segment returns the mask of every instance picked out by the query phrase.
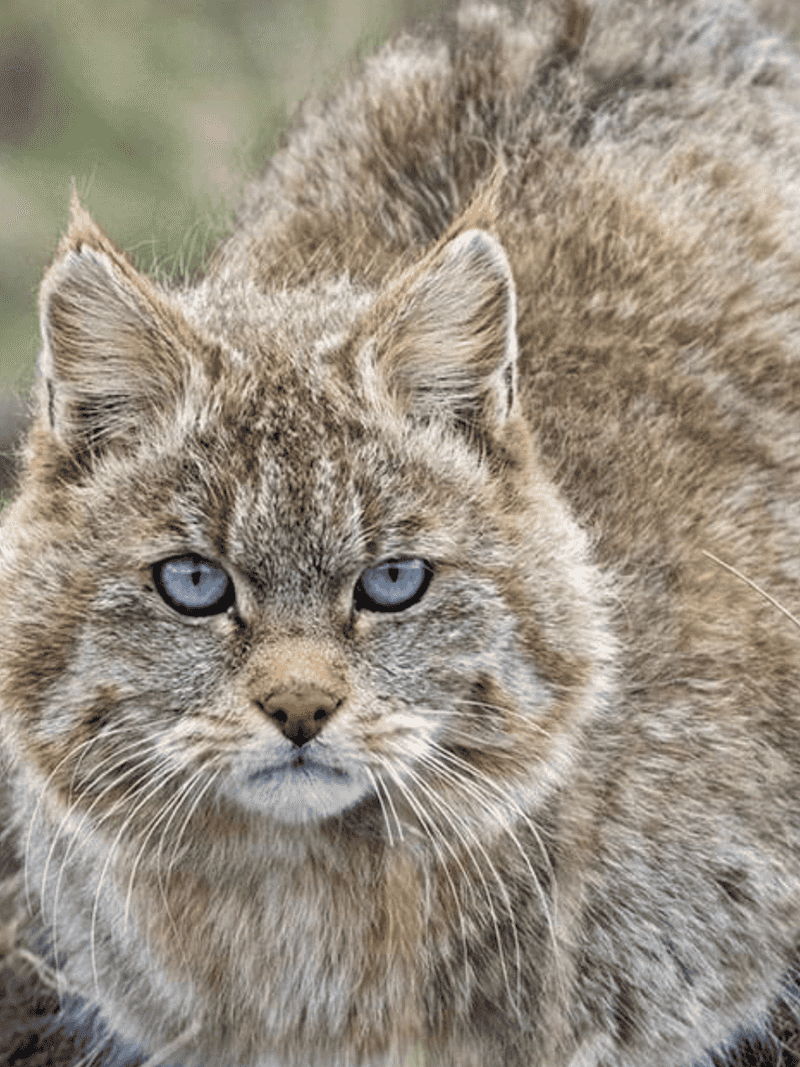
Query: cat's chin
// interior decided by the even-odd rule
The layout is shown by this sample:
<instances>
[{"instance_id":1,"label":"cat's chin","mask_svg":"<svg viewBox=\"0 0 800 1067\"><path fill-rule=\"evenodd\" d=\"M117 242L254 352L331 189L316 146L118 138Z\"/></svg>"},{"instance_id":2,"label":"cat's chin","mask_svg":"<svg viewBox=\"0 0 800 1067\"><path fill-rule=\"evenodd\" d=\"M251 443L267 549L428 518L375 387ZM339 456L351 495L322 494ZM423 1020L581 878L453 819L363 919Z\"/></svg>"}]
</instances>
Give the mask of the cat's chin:
<instances>
[{"instance_id":1,"label":"cat's chin","mask_svg":"<svg viewBox=\"0 0 800 1067\"><path fill-rule=\"evenodd\" d=\"M266 766L230 782L224 792L238 804L289 825L298 825L316 822L338 815L365 799L372 791L369 782L366 778L307 756L299 755L280 765Z\"/></svg>"}]
</instances>

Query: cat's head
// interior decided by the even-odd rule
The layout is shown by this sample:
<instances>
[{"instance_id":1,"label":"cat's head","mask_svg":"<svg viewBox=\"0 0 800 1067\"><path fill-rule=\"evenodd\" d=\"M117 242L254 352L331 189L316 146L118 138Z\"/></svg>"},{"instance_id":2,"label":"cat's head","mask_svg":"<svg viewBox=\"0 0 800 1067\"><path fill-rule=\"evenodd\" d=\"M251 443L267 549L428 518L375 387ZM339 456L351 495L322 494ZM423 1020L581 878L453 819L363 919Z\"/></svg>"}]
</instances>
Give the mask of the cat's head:
<instances>
[{"instance_id":1,"label":"cat's head","mask_svg":"<svg viewBox=\"0 0 800 1067\"><path fill-rule=\"evenodd\" d=\"M409 821L447 820L450 809L492 822L531 805L564 774L582 722L602 700L607 654L604 595L584 539L537 459L517 390L516 290L505 252L489 233L474 228L450 235L376 294L342 280L296 291L260 292L252 279L209 278L198 290L169 294L140 275L74 201L70 228L42 285L41 306L43 344L24 484L2 527L2 698L7 748L55 794L117 824L150 826L156 811L179 827L193 805L224 804L295 827L362 811L389 838Z\"/></svg>"}]
</instances>

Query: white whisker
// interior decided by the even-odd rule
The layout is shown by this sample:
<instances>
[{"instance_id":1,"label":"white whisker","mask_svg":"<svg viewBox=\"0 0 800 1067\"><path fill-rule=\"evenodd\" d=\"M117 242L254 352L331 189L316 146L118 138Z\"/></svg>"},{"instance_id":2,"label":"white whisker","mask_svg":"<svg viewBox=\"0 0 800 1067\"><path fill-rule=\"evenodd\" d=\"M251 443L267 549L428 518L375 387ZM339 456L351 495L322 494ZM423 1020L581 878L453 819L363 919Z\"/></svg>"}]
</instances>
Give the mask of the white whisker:
<instances>
[{"instance_id":1,"label":"white whisker","mask_svg":"<svg viewBox=\"0 0 800 1067\"><path fill-rule=\"evenodd\" d=\"M96 888L90 926L90 950L92 969L96 992L99 998L99 983L96 965L95 936L97 915L103 883L109 866L124 834L137 812L150 801L153 796L166 784L162 782L157 782L149 792L145 792L143 783L141 790L135 790L134 795L144 792L144 796L128 814L123 822L112 843L102 869ZM165 756L161 766L166 767L170 766L170 762ZM168 775L166 781L168 781L172 775Z\"/></svg>"},{"instance_id":2,"label":"white whisker","mask_svg":"<svg viewBox=\"0 0 800 1067\"><path fill-rule=\"evenodd\" d=\"M707 550L702 550L703 554L738 578L758 593L794 624L800 630L800 620L794 615L775 598L756 583L736 568L722 560Z\"/></svg>"},{"instance_id":3,"label":"white whisker","mask_svg":"<svg viewBox=\"0 0 800 1067\"><path fill-rule=\"evenodd\" d=\"M413 779L429 800L441 813L471 859L482 886L493 924L499 959L510 1003L518 1014L521 989L521 953L513 907L505 884L486 850L473 830L460 819L457 812L431 789L415 771L406 768L406 773ZM511 924L514 939L517 981L517 994L516 999L512 994L500 929L499 922L488 883L467 839L472 841L486 863L494 878L504 902ZM435 762L423 756L422 761L435 768Z\"/></svg>"},{"instance_id":4,"label":"white whisker","mask_svg":"<svg viewBox=\"0 0 800 1067\"><path fill-rule=\"evenodd\" d=\"M169 820L162 831L156 856L156 868L159 890L166 914L176 938L176 942L183 957L187 975L192 971L183 946L183 940L179 932L177 924L172 914L167 894L169 880L183 833L206 792L214 783L219 772L218 767L207 779L198 792L190 807L177 835L168 867L165 880L162 879L160 863L163 844L169 825L180 806L175 806Z\"/></svg>"},{"instance_id":5,"label":"white whisker","mask_svg":"<svg viewBox=\"0 0 800 1067\"><path fill-rule=\"evenodd\" d=\"M79 764L91 747L97 744L102 735L98 735L88 739L69 751L56 765L47 777L38 797L31 816L26 837L24 853L24 878L26 902L28 909L32 910L29 880L29 860L32 837L35 824L45 798L48 794L48 787L63 765L74 759L76 751L83 750L77 762ZM73 808L70 808L62 820L56 835L57 839ZM75 770L73 771L73 778L70 790L70 797L74 781Z\"/></svg>"},{"instance_id":6,"label":"white whisker","mask_svg":"<svg viewBox=\"0 0 800 1067\"><path fill-rule=\"evenodd\" d=\"M58 931L57 923L58 901L63 874L70 855L78 839L78 835L85 824L89 823L91 814L95 807L110 792L119 787L121 779L112 778L107 786L94 797L91 803L82 813L77 827L71 834L59 866L53 898L52 921L52 939L54 959L58 967ZM62 831L83 798L79 793L60 823L48 852L43 872L41 900L43 918L46 913L46 884L49 866ZM133 795L137 793L138 785L134 784L134 788L129 788L121 798L114 802L111 806L95 824L91 825L89 832L93 834ZM120 763L127 762L119 759L100 775L97 780L115 773ZM128 772L139 772L146 760L141 760L136 764L132 765Z\"/></svg>"},{"instance_id":7,"label":"white whisker","mask_svg":"<svg viewBox=\"0 0 800 1067\"><path fill-rule=\"evenodd\" d=\"M460 900L448 868L443 858L436 838L440 839L468 882L467 872L451 845L428 817L387 760L379 757L381 763L385 768L395 786L411 807L427 834L449 886L459 920L463 952L466 988L470 986L469 967L469 955L467 947L466 925Z\"/></svg>"},{"instance_id":8,"label":"white whisker","mask_svg":"<svg viewBox=\"0 0 800 1067\"><path fill-rule=\"evenodd\" d=\"M469 779L441 766L437 767L439 773L445 774L456 786L470 792L475 791L490 803L493 795L510 807L516 817L525 823L536 843L547 872L552 897L548 898L524 848L511 827L506 825L503 830L513 843L523 859L540 902L547 924L553 948L557 982L563 991L563 977L556 933L557 895L555 874L549 854L539 831L527 813L501 785L478 770L462 758L435 742L432 748L437 756L469 775Z\"/></svg>"},{"instance_id":9,"label":"white whisker","mask_svg":"<svg viewBox=\"0 0 800 1067\"><path fill-rule=\"evenodd\" d=\"M171 855L167 866L166 879L166 886L168 886L170 874L176 860L182 837L205 792L214 784L221 768L217 768L200 790L187 813L176 836ZM162 832L158 850L156 865L159 872L159 882L161 885L160 874L160 858L165 836L171 821L172 815ZM166 904L165 888L162 888L162 897Z\"/></svg>"},{"instance_id":10,"label":"white whisker","mask_svg":"<svg viewBox=\"0 0 800 1067\"><path fill-rule=\"evenodd\" d=\"M34 910L31 901L29 878L30 851L34 827L37 817L48 791L48 787L60 768L74 756L70 750L57 764L47 777L39 795L29 822L25 844L23 865L24 883L26 902L29 911ZM91 744L94 739L91 739L83 744L86 745ZM49 863L49 854L47 862Z\"/></svg>"},{"instance_id":11,"label":"white whisker","mask_svg":"<svg viewBox=\"0 0 800 1067\"><path fill-rule=\"evenodd\" d=\"M504 705L498 705L482 701L456 697L454 703L466 707L473 707L482 711L488 711L502 713L503 715L515 717L527 727L535 729L545 737L549 738L552 734L546 728L532 720L529 715L523 715L512 706ZM475 716L470 714L458 707L454 707L449 714L454 718L461 716L474 720Z\"/></svg>"},{"instance_id":12,"label":"white whisker","mask_svg":"<svg viewBox=\"0 0 800 1067\"><path fill-rule=\"evenodd\" d=\"M379 802L387 832L390 849L394 847L394 840L386 808L382 794L381 784L378 778L372 770L366 765L365 770L369 778Z\"/></svg>"},{"instance_id":13,"label":"white whisker","mask_svg":"<svg viewBox=\"0 0 800 1067\"><path fill-rule=\"evenodd\" d=\"M89 807L84 811L78 826L72 836L74 840L96 804L110 791L119 786L121 777L117 776L118 768L126 762L124 754L127 749L139 749L142 741L138 741L115 751L99 762L93 770L95 772L108 763L107 769L93 775L92 786L94 787L107 776L110 780L108 786L96 795ZM55 848L64 828L72 817L75 810L79 808L84 795L82 791L70 803L58 826L45 863L42 884L42 901L44 902L46 881L50 862ZM131 768L137 771L141 765L141 760ZM81 747L86 747L98 739L92 739L92 741L84 743ZM58 767L73 754L71 753L60 762ZM71 799L75 776L70 791Z\"/></svg>"},{"instance_id":14,"label":"white whisker","mask_svg":"<svg viewBox=\"0 0 800 1067\"><path fill-rule=\"evenodd\" d=\"M187 779L180 786L173 794L169 796L151 821L148 827L130 870L123 917L123 932L127 930L128 917L134 882L137 869L146 849L148 842L163 818L169 814L169 818L165 827L162 831L162 838L175 814L179 809L185 798L191 791L196 781L204 776L206 768L201 766Z\"/></svg>"}]
</instances>

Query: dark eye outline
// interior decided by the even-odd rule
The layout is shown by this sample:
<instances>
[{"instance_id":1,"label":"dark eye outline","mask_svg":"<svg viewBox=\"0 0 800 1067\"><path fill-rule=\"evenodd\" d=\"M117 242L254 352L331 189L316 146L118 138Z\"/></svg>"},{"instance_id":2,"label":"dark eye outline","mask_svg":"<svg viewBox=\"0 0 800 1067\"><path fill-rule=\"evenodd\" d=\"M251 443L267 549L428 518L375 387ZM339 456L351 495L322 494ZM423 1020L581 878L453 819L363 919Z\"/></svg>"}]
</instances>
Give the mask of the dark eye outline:
<instances>
[{"instance_id":1,"label":"dark eye outline","mask_svg":"<svg viewBox=\"0 0 800 1067\"><path fill-rule=\"evenodd\" d=\"M235 602L235 586L229 574L216 562L192 552L163 559L152 566L152 576L157 591L167 605L181 615L196 618L213 616L226 612ZM162 577L163 570L168 564L189 561L195 565L204 564L225 574L227 581L222 593L219 598L210 604L199 607L193 607L175 599L167 590Z\"/></svg>"},{"instance_id":2,"label":"dark eye outline","mask_svg":"<svg viewBox=\"0 0 800 1067\"><path fill-rule=\"evenodd\" d=\"M392 613L403 611L420 601L428 589L433 573L433 567L429 562L418 557L404 557L384 560L374 566L366 569L359 578L354 589L354 605L359 610L366 610L371 612ZM363 583L363 574L369 571L375 571L381 568L400 564L417 563L422 563L423 569L423 576L419 586L414 593L404 600L394 604L386 604L376 601L367 593Z\"/></svg>"}]
</instances>

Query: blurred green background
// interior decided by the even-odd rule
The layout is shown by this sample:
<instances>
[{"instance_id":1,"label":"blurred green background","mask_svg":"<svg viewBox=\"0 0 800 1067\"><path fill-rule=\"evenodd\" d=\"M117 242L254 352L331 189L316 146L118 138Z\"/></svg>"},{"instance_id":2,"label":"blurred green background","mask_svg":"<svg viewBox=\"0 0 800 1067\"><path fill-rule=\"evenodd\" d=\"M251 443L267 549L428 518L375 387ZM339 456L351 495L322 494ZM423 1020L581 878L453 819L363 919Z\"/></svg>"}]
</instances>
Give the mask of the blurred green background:
<instances>
[{"instance_id":1,"label":"blurred green background","mask_svg":"<svg viewBox=\"0 0 800 1067\"><path fill-rule=\"evenodd\" d=\"M243 178L254 173L273 150L297 103L311 91L325 87L347 68L349 59L369 52L405 22L436 13L445 5L437 0L220 0L0 0L0 492L11 474L10 451L32 378L38 343L36 300L39 281L65 226L72 178L94 219L151 274L172 276L196 269L223 230Z\"/></svg>"}]
</instances>

